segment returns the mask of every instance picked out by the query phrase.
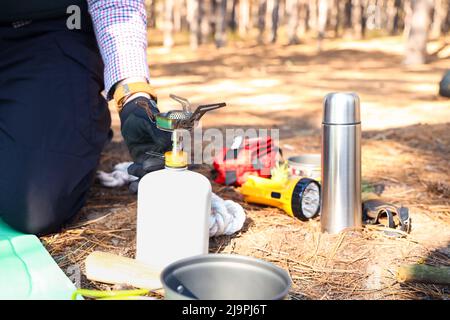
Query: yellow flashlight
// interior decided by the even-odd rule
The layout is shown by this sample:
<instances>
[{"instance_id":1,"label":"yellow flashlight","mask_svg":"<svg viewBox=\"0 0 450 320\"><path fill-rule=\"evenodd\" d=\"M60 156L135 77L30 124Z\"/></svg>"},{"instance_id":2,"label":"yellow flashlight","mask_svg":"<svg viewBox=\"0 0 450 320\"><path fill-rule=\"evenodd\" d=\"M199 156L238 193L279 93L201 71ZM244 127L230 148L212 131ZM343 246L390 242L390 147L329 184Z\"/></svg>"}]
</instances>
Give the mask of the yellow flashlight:
<instances>
[{"instance_id":1,"label":"yellow flashlight","mask_svg":"<svg viewBox=\"0 0 450 320\"><path fill-rule=\"evenodd\" d=\"M239 189L240 193L243 195L246 202L266 205L276 207L282 209L289 215L304 221L310 220L318 215L320 210L320 184L315 180L308 178L276 179L277 180L253 176L249 176L247 180Z\"/></svg>"}]
</instances>

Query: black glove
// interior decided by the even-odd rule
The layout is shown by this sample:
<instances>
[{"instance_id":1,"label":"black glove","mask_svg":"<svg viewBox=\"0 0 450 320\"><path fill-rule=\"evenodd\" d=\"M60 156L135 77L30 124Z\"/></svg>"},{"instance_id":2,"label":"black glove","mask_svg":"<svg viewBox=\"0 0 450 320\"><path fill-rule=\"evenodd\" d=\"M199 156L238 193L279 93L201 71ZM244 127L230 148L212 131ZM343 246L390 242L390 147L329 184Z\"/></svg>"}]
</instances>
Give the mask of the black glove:
<instances>
[{"instance_id":1,"label":"black glove","mask_svg":"<svg viewBox=\"0 0 450 320\"><path fill-rule=\"evenodd\" d=\"M144 175L150 172L163 169L165 166L165 161L163 157L157 157L148 155L142 163L137 163L135 162L129 166L127 171L131 175L138 177L140 179L133 181L129 184L129 189L131 193L137 193L139 181Z\"/></svg>"},{"instance_id":2,"label":"black glove","mask_svg":"<svg viewBox=\"0 0 450 320\"><path fill-rule=\"evenodd\" d=\"M138 97L126 103L120 113L121 125L121 131L124 139L134 163L128 169L129 174L141 177L146 173L164 168L164 158L148 154L150 153L163 155L165 152L170 150L172 146L171 137L171 133L158 129L154 120L154 115L160 112L154 100L143 97Z\"/></svg>"},{"instance_id":3,"label":"black glove","mask_svg":"<svg viewBox=\"0 0 450 320\"><path fill-rule=\"evenodd\" d=\"M160 112L154 100L143 97L138 97L126 103L120 113L121 125L121 131L132 158L135 163L142 163L148 156L145 152L150 152L163 154L167 151L171 149L171 133L158 129L155 124L154 115Z\"/></svg>"}]
</instances>

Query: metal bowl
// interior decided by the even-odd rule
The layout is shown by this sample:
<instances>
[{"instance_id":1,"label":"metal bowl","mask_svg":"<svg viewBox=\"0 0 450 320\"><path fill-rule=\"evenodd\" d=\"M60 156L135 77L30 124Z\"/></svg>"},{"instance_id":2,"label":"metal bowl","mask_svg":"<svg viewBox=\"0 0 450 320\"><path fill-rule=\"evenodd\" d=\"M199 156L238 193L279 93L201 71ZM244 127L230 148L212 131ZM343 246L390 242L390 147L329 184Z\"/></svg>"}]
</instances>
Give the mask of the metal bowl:
<instances>
[{"instance_id":1,"label":"metal bowl","mask_svg":"<svg viewBox=\"0 0 450 320\"><path fill-rule=\"evenodd\" d=\"M289 175L297 177L305 177L320 181L321 177L321 154L301 154L301 155L289 157L288 159Z\"/></svg>"},{"instance_id":2,"label":"metal bowl","mask_svg":"<svg viewBox=\"0 0 450 320\"><path fill-rule=\"evenodd\" d=\"M255 258L230 254L208 254L182 259L171 264L162 271L161 282L165 291L165 298L171 300L277 300L281 300L285 298L291 285L291 279L286 271L270 263Z\"/></svg>"}]
</instances>

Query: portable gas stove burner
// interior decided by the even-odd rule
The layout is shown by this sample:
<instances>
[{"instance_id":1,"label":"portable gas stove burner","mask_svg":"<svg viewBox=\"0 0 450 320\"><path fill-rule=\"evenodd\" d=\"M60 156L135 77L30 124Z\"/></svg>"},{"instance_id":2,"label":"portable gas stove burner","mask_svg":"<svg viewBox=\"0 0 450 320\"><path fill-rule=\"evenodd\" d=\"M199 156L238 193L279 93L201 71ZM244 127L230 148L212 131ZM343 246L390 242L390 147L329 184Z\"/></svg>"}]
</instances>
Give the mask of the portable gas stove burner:
<instances>
[{"instance_id":1,"label":"portable gas stove burner","mask_svg":"<svg viewBox=\"0 0 450 320\"><path fill-rule=\"evenodd\" d=\"M181 110L173 110L166 112L159 113L155 115L156 123L157 127L162 130L167 131L173 131L177 129L182 129L191 130L200 119L206 112L220 108L226 106L226 103L218 103L203 105L198 106L194 112L191 111L191 104L187 99L171 94L170 97L181 104L183 109Z\"/></svg>"}]
</instances>

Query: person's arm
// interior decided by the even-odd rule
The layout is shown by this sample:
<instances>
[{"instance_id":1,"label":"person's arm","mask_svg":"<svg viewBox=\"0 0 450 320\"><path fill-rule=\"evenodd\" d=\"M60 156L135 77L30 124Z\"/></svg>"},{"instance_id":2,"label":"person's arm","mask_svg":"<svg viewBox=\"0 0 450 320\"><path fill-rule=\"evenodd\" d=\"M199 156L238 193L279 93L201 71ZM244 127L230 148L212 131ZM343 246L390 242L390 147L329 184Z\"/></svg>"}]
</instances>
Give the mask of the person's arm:
<instances>
[{"instance_id":1,"label":"person's arm","mask_svg":"<svg viewBox=\"0 0 450 320\"><path fill-rule=\"evenodd\" d=\"M89 12L92 18L97 40L105 67L104 73L105 81L105 89L108 99L114 98L118 109L121 122L121 132L131 156L137 167L148 167L144 163L149 157L147 151L162 153L171 149L171 134L158 129L154 121L154 114L159 112L156 102L156 95L148 83L150 79L146 57L147 47L147 38L146 13L144 0L87 0ZM158 167L150 160L152 169ZM158 169L165 165L160 161Z\"/></svg>"},{"instance_id":2,"label":"person's arm","mask_svg":"<svg viewBox=\"0 0 450 320\"><path fill-rule=\"evenodd\" d=\"M147 20L144 0L87 0L89 12L92 18L97 40L105 66L104 74L105 88L108 98L112 98L113 90L114 86L121 82L148 82L150 78L148 68L146 55L147 43Z\"/></svg>"}]
</instances>

